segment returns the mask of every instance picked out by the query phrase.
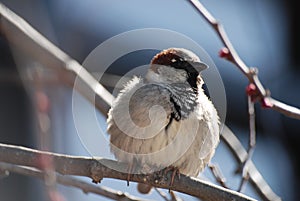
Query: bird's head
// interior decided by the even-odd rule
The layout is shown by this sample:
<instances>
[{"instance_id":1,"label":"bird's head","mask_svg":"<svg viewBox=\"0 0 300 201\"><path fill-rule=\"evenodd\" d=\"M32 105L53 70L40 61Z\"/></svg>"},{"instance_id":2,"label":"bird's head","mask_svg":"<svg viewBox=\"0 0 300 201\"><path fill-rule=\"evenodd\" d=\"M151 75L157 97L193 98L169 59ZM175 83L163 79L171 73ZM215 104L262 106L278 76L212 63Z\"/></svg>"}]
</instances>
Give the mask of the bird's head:
<instances>
[{"instance_id":1,"label":"bird's head","mask_svg":"<svg viewBox=\"0 0 300 201\"><path fill-rule=\"evenodd\" d=\"M188 83L192 88L197 88L198 84L202 84L202 80L199 73L203 70L207 68L207 65L200 61L199 57L192 52L186 49L182 48L170 48L160 52L154 56L151 62L149 70L146 76L147 80L152 82L167 83Z\"/></svg>"}]
</instances>

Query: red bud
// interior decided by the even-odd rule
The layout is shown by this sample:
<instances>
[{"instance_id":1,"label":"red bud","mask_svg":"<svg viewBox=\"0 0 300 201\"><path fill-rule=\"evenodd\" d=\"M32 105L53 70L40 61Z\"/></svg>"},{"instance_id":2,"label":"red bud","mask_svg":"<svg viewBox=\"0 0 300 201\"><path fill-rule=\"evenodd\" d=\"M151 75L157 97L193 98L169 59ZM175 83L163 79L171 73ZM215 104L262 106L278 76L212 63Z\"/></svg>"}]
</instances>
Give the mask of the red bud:
<instances>
[{"instance_id":1,"label":"red bud","mask_svg":"<svg viewBox=\"0 0 300 201\"><path fill-rule=\"evenodd\" d=\"M219 52L219 56L222 58L229 58L230 53L228 49L225 47L223 47Z\"/></svg>"},{"instance_id":2,"label":"red bud","mask_svg":"<svg viewBox=\"0 0 300 201\"><path fill-rule=\"evenodd\" d=\"M47 113L49 110L50 104L48 96L42 91L38 91L35 93L37 105L38 111L45 113Z\"/></svg>"},{"instance_id":3,"label":"red bud","mask_svg":"<svg viewBox=\"0 0 300 201\"><path fill-rule=\"evenodd\" d=\"M273 104L268 97L266 97L261 100L261 104L262 108L272 108L273 106Z\"/></svg>"},{"instance_id":4,"label":"red bud","mask_svg":"<svg viewBox=\"0 0 300 201\"><path fill-rule=\"evenodd\" d=\"M256 86L252 83L250 83L246 88L246 93L250 96L252 96L257 94L257 90Z\"/></svg>"}]
</instances>

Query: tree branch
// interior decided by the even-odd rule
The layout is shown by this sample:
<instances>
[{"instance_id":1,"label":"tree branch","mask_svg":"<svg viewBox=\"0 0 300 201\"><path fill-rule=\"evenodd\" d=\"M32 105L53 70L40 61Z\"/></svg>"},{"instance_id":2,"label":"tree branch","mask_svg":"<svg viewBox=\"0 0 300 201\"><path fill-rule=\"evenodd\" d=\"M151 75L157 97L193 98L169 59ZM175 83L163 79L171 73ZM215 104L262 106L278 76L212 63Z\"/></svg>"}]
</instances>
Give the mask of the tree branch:
<instances>
[{"instance_id":1,"label":"tree branch","mask_svg":"<svg viewBox=\"0 0 300 201\"><path fill-rule=\"evenodd\" d=\"M220 39L225 47L223 50L223 57L237 66L240 70L247 78L249 82L254 84L256 88L257 95L257 99L261 101L263 107L270 108L283 114L291 118L300 119L300 109L286 104L279 101L271 97L269 90L265 89L258 77L257 74L258 73L257 69L248 67L239 56L234 48L227 35L221 23L219 23L203 5L197 0L188 0L202 16L213 28L218 35Z\"/></svg>"},{"instance_id":2,"label":"tree branch","mask_svg":"<svg viewBox=\"0 0 300 201\"><path fill-rule=\"evenodd\" d=\"M84 181L71 177L65 176L59 175L61 174L56 174L56 182L62 185L74 187L81 189L84 193L92 193L116 200L133 201L147 201L147 200L130 195L127 193L120 192L107 187L93 185ZM34 168L26 167L0 162L0 170L5 171L13 172L19 174L35 177L43 180L45 179L44 174L43 172L39 170Z\"/></svg>"},{"instance_id":3,"label":"tree branch","mask_svg":"<svg viewBox=\"0 0 300 201\"><path fill-rule=\"evenodd\" d=\"M53 162L54 170L63 175L70 175L83 176L92 178L94 182L100 182L104 178L111 178L123 180L127 180L127 173L123 173L109 168L102 164L110 164L110 166L119 167L121 166L127 168L126 164L111 160L100 158L82 157L58 154L57 154L11 145L0 144L0 160L3 162L19 165L32 167L40 169L39 158L41 157L45 158L47 157L51 158ZM253 201L254 199L232 190L229 190L219 186L193 178L188 177L184 175L180 175L180 179L175 178L173 187L169 187L170 175L165 178L158 178L156 174L150 175L135 174L129 179L132 181L142 183L146 183L156 187L173 190L191 195L202 199L208 201L222 200L226 201L228 200Z\"/></svg>"}]
</instances>

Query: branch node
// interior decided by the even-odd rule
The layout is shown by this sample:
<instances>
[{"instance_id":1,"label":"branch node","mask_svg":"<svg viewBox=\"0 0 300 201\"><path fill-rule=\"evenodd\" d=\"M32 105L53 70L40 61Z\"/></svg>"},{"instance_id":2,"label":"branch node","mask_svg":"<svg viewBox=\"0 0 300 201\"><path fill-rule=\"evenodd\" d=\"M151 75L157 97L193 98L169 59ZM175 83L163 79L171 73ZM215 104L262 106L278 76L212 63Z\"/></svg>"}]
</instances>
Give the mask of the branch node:
<instances>
[{"instance_id":1,"label":"branch node","mask_svg":"<svg viewBox=\"0 0 300 201\"><path fill-rule=\"evenodd\" d=\"M266 94L266 97L270 97L271 95L271 91L268 89L265 90Z\"/></svg>"},{"instance_id":2,"label":"branch node","mask_svg":"<svg viewBox=\"0 0 300 201\"><path fill-rule=\"evenodd\" d=\"M254 83L249 83L251 84L247 85L246 90L247 95L251 96L251 97L258 94L257 89Z\"/></svg>"},{"instance_id":3,"label":"branch node","mask_svg":"<svg viewBox=\"0 0 300 201\"><path fill-rule=\"evenodd\" d=\"M220 24L218 20L214 19L212 19L211 22L212 25L215 30L219 30L219 28Z\"/></svg>"},{"instance_id":4,"label":"branch node","mask_svg":"<svg viewBox=\"0 0 300 201\"><path fill-rule=\"evenodd\" d=\"M246 88L246 94L250 97L252 102L255 102L261 99L260 94L258 90L258 89L254 83L249 83Z\"/></svg>"},{"instance_id":5,"label":"branch node","mask_svg":"<svg viewBox=\"0 0 300 201\"><path fill-rule=\"evenodd\" d=\"M258 68L254 67L250 67L249 70L249 74L253 76L259 75L258 74L259 71Z\"/></svg>"},{"instance_id":6,"label":"branch node","mask_svg":"<svg viewBox=\"0 0 300 201\"><path fill-rule=\"evenodd\" d=\"M263 99L262 97L261 104L262 108L268 109L273 107L274 105L271 100L270 97L264 97Z\"/></svg>"}]
</instances>

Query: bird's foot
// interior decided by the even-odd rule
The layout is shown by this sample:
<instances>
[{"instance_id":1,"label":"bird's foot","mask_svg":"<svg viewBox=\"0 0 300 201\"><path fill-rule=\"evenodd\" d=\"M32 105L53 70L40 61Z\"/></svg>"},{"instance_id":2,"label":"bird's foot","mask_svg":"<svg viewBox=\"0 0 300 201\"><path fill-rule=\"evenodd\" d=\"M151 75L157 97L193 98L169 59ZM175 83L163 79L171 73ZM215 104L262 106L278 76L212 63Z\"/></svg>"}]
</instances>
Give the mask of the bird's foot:
<instances>
[{"instance_id":1,"label":"bird's foot","mask_svg":"<svg viewBox=\"0 0 300 201\"><path fill-rule=\"evenodd\" d=\"M174 182L175 177L178 176L178 179L180 179L180 170L176 167L170 166L164 169L163 170L163 175L167 175L169 173L167 172L172 172L171 177L170 183L169 186L172 187ZM169 192L171 191L169 188Z\"/></svg>"}]
</instances>

